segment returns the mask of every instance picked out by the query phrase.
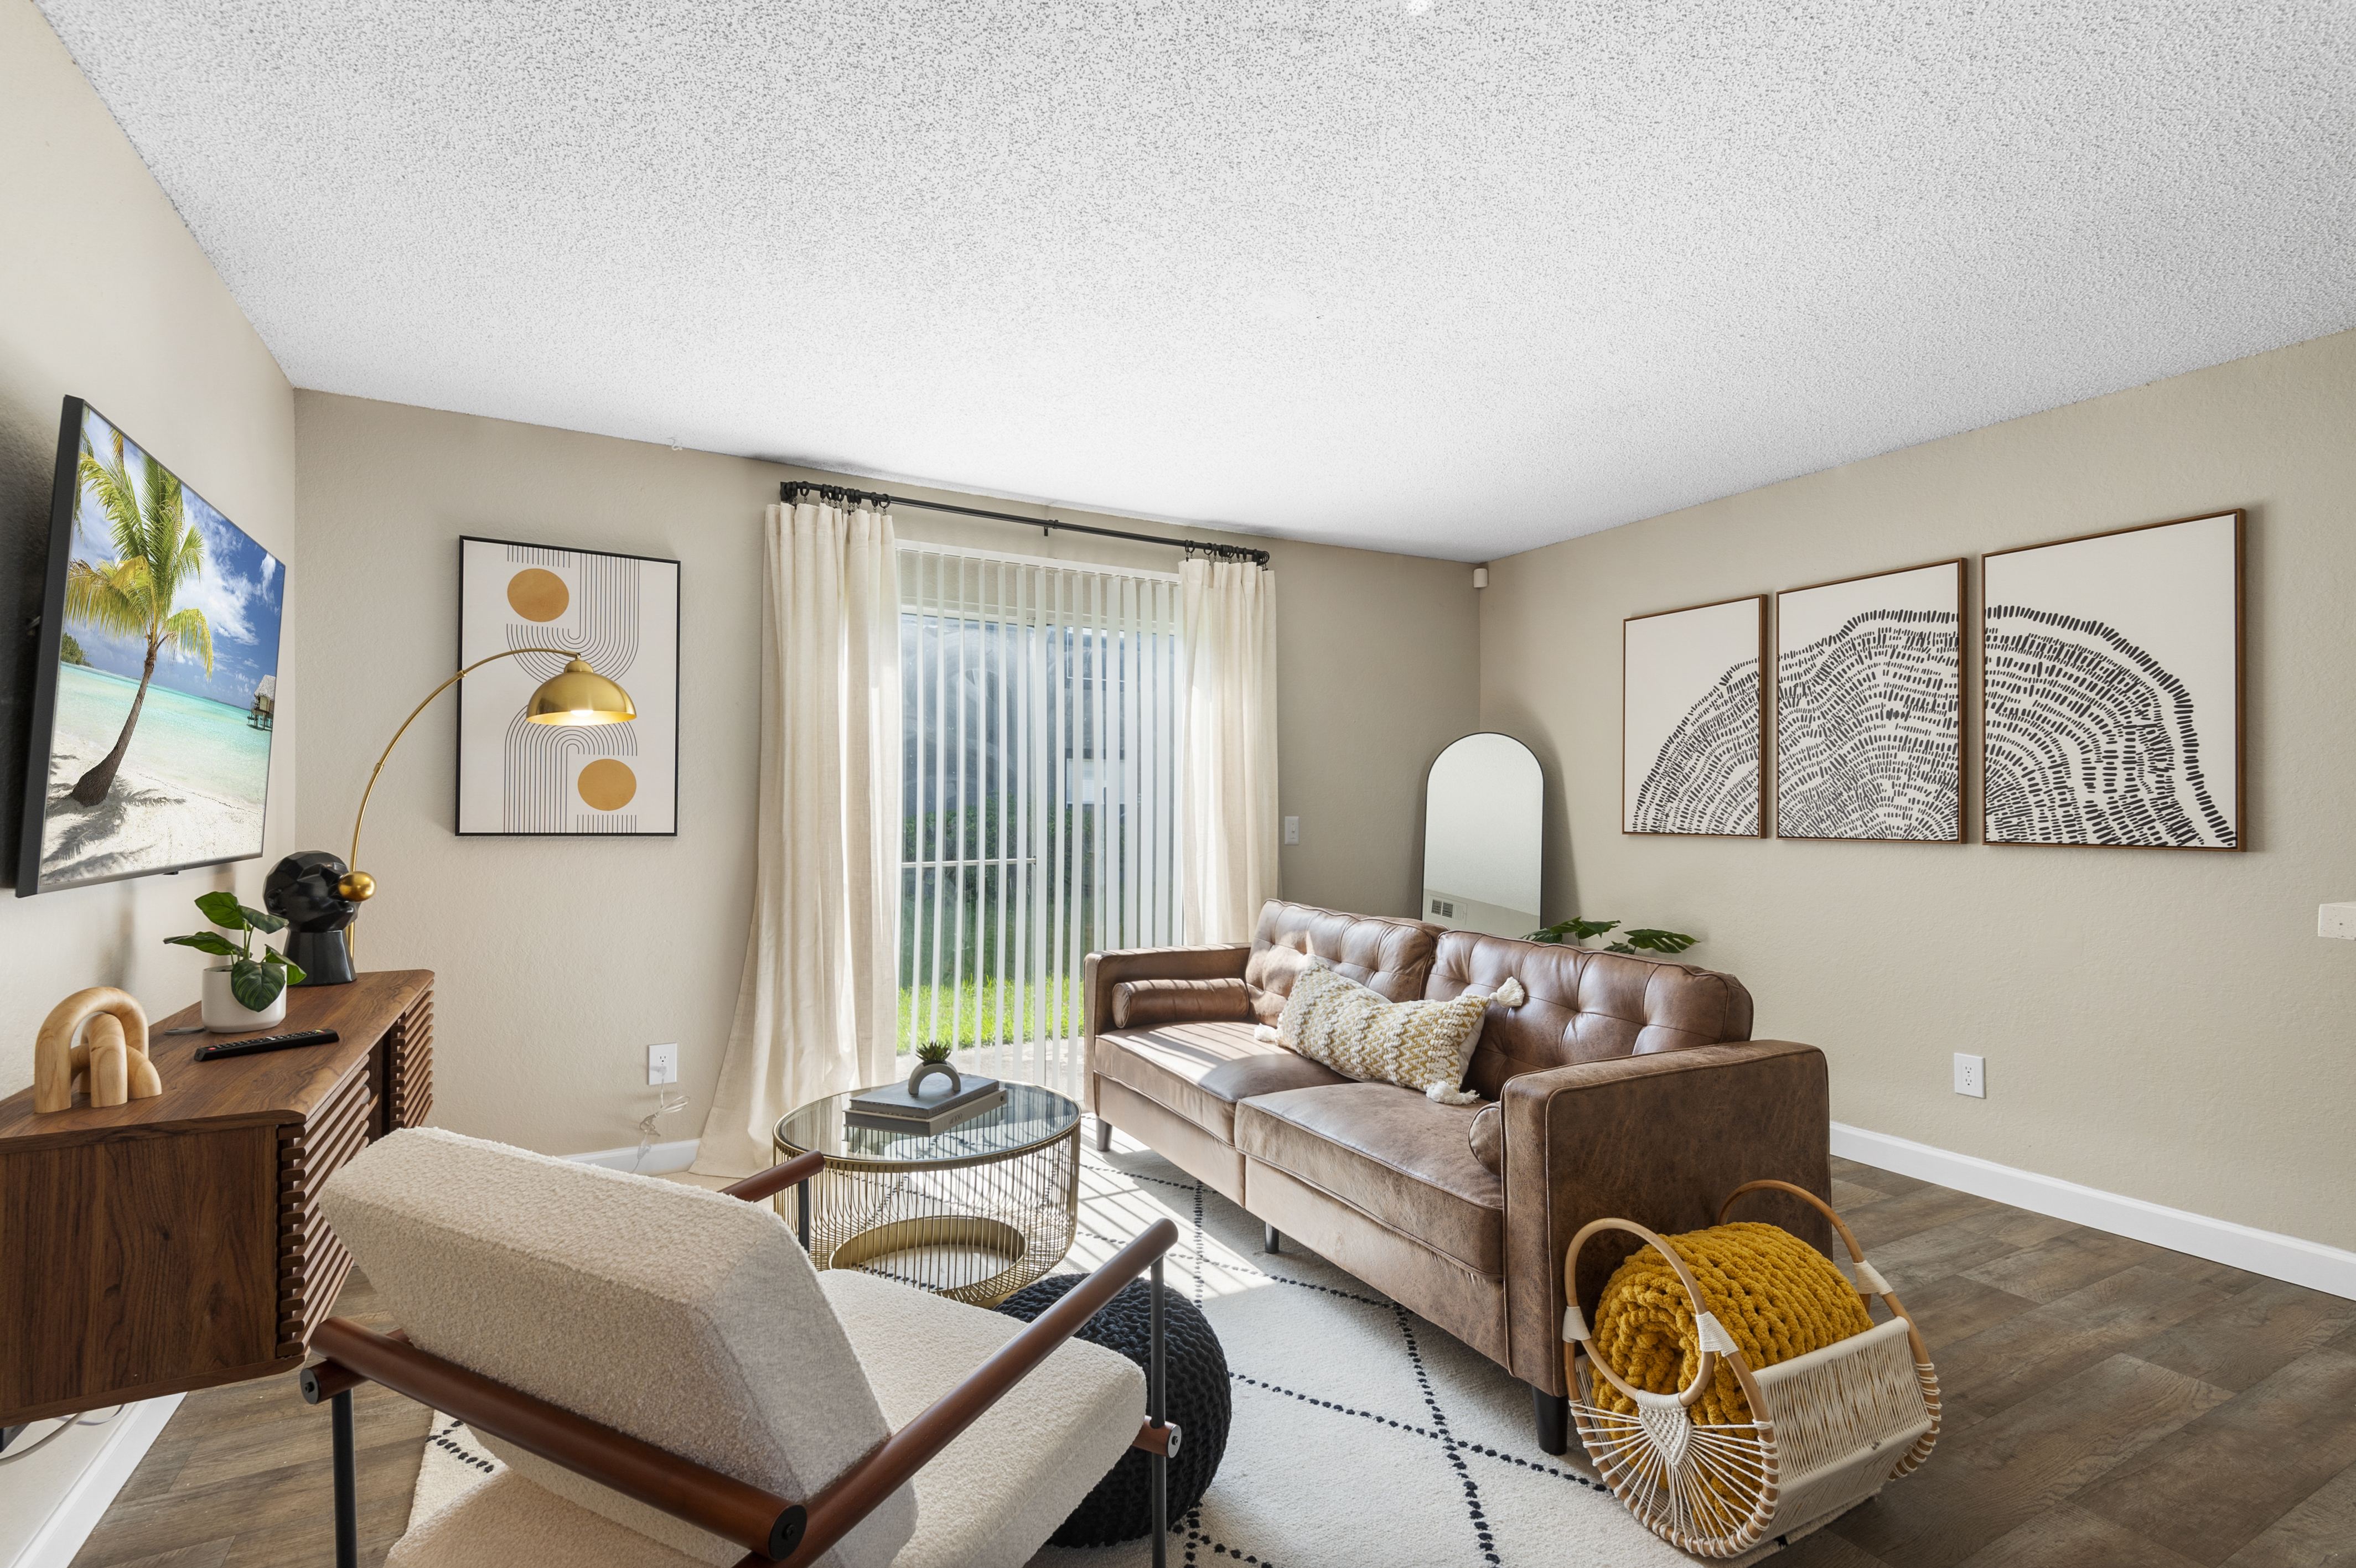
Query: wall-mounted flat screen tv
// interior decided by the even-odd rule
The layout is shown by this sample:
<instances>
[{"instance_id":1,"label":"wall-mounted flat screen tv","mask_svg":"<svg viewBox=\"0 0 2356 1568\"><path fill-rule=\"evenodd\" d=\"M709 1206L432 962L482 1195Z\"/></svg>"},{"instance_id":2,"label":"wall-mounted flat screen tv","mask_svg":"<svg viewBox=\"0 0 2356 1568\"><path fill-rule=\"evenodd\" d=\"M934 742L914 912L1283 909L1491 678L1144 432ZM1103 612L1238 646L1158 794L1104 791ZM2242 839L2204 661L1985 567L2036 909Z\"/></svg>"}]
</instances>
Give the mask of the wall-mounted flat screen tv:
<instances>
[{"instance_id":1,"label":"wall-mounted flat screen tv","mask_svg":"<svg viewBox=\"0 0 2356 1568\"><path fill-rule=\"evenodd\" d=\"M18 895L252 858L262 852L284 585L284 566L134 440L79 398L66 398L59 443L30 732L16 891Z\"/></svg>"}]
</instances>

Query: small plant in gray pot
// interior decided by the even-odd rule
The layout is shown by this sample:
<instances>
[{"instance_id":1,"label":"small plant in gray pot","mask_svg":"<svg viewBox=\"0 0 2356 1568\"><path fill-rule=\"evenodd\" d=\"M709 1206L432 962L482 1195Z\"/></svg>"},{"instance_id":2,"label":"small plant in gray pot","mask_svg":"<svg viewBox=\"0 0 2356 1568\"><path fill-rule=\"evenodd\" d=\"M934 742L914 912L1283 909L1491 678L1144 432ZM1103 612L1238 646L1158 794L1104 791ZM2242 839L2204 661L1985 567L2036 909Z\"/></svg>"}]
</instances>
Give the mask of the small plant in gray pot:
<instances>
[{"instance_id":1,"label":"small plant in gray pot","mask_svg":"<svg viewBox=\"0 0 2356 1568\"><path fill-rule=\"evenodd\" d=\"M167 944L185 945L229 961L205 970L200 1007L200 1019L207 1029L221 1033L244 1032L270 1027L284 1019L286 987L304 979L304 970L266 944L261 956L252 954L255 933L273 933L288 924L284 919L241 904L232 891L219 891L199 896L194 902L207 920L220 930L242 934L236 943L212 930L165 939Z\"/></svg>"},{"instance_id":2,"label":"small plant in gray pot","mask_svg":"<svg viewBox=\"0 0 2356 1568\"><path fill-rule=\"evenodd\" d=\"M950 1061L952 1048L948 1041L934 1040L918 1045L916 1050L918 1064L907 1081L907 1091L912 1097L919 1095L921 1084L930 1076L946 1075L949 1083L948 1094L954 1095L962 1092L961 1075Z\"/></svg>"}]
</instances>

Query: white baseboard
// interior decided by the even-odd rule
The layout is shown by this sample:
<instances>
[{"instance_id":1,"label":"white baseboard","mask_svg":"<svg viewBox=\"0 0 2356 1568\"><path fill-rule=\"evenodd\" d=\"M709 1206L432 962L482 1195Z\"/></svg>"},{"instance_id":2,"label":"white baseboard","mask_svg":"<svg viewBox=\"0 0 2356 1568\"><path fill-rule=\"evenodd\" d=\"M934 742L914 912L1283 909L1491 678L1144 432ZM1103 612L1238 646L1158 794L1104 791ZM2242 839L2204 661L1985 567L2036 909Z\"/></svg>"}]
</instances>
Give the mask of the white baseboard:
<instances>
[{"instance_id":1,"label":"white baseboard","mask_svg":"<svg viewBox=\"0 0 2356 1568\"><path fill-rule=\"evenodd\" d=\"M1831 1148L1835 1155L2031 1211L2340 1296L2356 1298L2356 1253L2165 1206L1836 1122L1831 1125Z\"/></svg>"},{"instance_id":2,"label":"white baseboard","mask_svg":"<svg viewBox=\"0 0 2356 1568\"><path fill-rule=\"evenodd\" d=\"M48 1502L48 1511L17 1549L7 1568L68 1568L185 1396L175 1394L133 1403L105 1426L82 1429L55 1440L56 1452L30 1455L13 1469L27 1472L20 1477L0 1468L0 1499L8 1501L11 1514L21 1502L20 1520L33 1518L32 1509ZM85 1432L99 1440L91 1446L76 1444ZM15 1499L9 1495L21 1488L40 1495ZM35 1440L47 1424L37 1424Z\"/></svg>"},{"instance_id":3,"label":"white baseboard","mask_svg":"<svg viewBox=\"0 0 2356 1568\"><path fill-rule=\"evenodd\" d=\"M627 1172L653 1175L685 1170L694 1162L700 1140L691 1139L654 1144L647 1150L642 1162L637 1146L564 1156L566 1159Z\"/></svg>"}]
</instances>

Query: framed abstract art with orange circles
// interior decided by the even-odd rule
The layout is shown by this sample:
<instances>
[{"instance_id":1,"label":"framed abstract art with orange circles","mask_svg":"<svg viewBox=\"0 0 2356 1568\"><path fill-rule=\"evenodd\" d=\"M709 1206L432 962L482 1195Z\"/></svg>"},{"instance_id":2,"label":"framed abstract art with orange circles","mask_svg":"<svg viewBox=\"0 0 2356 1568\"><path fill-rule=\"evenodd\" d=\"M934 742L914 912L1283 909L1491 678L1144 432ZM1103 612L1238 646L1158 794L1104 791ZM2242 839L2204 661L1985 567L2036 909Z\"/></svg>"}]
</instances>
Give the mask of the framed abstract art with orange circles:
<instances>
[{"instance_id":1,"label":"framed abstract art with orange circles","mask_svg":"<svg viewBox=\"0 0 2356 1568\"><path fill-rule=\"evenodd\" d=\"M552 649L500 660L469 676L459 687L456 829L462 835L675 836L678 827L680 630L680 563L673 560L469 537L460 539L460 667L513 649ZM528 724L523 710L532 692L576 655L630 693L637 716L630 722L582 727Z\"/></svg>"}]
</instances>

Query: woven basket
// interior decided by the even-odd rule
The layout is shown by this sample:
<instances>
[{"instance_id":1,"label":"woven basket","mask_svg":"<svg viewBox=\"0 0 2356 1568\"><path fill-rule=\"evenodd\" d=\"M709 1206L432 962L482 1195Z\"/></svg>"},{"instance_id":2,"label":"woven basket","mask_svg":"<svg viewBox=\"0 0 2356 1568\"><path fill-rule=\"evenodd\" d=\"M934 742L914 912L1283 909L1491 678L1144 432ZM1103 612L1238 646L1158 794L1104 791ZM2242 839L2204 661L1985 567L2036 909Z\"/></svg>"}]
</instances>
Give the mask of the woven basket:
<instances>
[{"instance_id":1,"label":"woven basket","mask_svg":"<svg viewBox=\"0 0 2356 1568\"><path fill-rule=\"evenodd\" d=\"M1769 1539L1801 1534L1919 1467L1934 1447L1940 1425L1939 1385L1925 1346L1894 1292L1867 1260L1853 1233L1829 1206L1797 1186L1768 1179L1740 1186L1719 1209L1719 1223L1746 1192L1772 1189L1792 1194L1821 1211L1837 1229L1855 1263L1859 1294L1879 1296L1893 1316L1873 1328L1786 1361L1754 1371L1712 1314L1684 1261L1657 1234L1615 1218L1594 1221L1577 1233L1566 1255L1566 1366L1573 1395L1569 1406L1583 1445L1605 1481L1640 1521L1682 1552L1707 1558L1737 1557ZM1702 1353L1691 1383L1677 1394L1637 1391L1593 1355L1576 1296L1577 1261L1588 1238L1607 1228L1634 1233L1665 1257L1694 1305ZM1741 1424L1701 1424L1689 1413L1710 1385L1723 1356L1746 1396L1753 1419ZM1633 1415L1599 1408L1582 1362L1637 1406Z\"/></svg>"}]
</instances>

